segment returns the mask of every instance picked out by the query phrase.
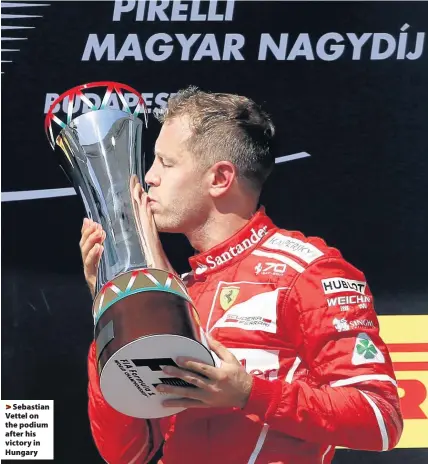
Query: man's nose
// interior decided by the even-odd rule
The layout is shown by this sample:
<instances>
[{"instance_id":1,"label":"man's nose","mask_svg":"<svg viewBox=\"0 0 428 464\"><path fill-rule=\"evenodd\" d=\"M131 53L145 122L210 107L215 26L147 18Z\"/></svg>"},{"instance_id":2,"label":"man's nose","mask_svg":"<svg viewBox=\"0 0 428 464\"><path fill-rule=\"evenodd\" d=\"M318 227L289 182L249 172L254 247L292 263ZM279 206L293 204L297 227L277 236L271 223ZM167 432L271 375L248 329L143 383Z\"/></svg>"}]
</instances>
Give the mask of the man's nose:
<instances>
[{"instance_id":1,"label":"man's nose","mask_svg":"<svg viewBox=\"0 0 428 464\"><path fill-rule=\"evenodd\" d=\"M152 164L152 166L146 174L145 177L145 181L148 186L159 186L160 182L160 177L155 172Z\"/></svg>"}]
</instances>

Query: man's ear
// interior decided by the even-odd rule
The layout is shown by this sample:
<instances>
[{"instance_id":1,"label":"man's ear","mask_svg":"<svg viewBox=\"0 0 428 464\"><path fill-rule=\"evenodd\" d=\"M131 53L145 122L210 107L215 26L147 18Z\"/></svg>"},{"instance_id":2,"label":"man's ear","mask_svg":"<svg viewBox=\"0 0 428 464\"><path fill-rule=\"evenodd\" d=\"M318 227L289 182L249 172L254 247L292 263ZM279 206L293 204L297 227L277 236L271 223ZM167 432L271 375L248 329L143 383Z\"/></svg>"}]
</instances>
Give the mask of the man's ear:
<instances>
[{"instance_id":1,"label":"man's ear","mask_svg":"<svg viewBox=\"0 0 428 464\"><path fill-rule=\"evenodd\" d=\"M209 177L210 181L210 192L211 196L216 198L221 196L229 190L233 184L237 176L237 170L234 164L228 161L220 161L213 165L210 169Z\"/></svg>"}]
</instances>

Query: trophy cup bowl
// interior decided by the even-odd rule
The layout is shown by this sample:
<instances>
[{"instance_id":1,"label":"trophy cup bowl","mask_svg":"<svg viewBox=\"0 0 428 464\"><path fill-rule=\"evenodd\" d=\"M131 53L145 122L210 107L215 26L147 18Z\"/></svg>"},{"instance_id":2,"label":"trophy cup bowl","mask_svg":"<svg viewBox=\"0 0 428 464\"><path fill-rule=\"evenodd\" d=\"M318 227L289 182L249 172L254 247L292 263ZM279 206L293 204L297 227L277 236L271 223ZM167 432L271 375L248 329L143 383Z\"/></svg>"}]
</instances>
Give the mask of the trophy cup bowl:
<instances>
[{"instance_id":1,"label":"trophy cup bowl","mask_svg":"<svg viewBox=\"0 0 428 464\"><path fill-rule=\"evenodd\" d=\"M175 396L157 392L155 388L160 383L193 387L180 379L169 376L162 371L162 366L175 365L177 356L189 356L211 365L215 364L195 308L183 282L176 274L155 267L133 201L132 188L136 178L143 179L141 156L143 136L143 122L138 116L142 111L147 128L147 109L140 93L125 84L104 81L77 86L59 96L52 104L45 118L45 131L53 151L56 145L61 148L60 164L82 201L88 217L101 224L106 236L97 275L95 296L93 304L94 334L101 391L106 401L120 413L139 418L157 418L180 413L184 408L164 408L161 401ZM85 95L86 90L103 87L105 92L99 107ZM55 106L68 101L66 123L54 114ZM78 98L86 107L86 112L73 118L73 107ZM54 136L53 121L62 129ZM112 109L111 103L113 99L123 107ZM138 105L131 111L131 100Z\"/></svg>"}]
</instances>

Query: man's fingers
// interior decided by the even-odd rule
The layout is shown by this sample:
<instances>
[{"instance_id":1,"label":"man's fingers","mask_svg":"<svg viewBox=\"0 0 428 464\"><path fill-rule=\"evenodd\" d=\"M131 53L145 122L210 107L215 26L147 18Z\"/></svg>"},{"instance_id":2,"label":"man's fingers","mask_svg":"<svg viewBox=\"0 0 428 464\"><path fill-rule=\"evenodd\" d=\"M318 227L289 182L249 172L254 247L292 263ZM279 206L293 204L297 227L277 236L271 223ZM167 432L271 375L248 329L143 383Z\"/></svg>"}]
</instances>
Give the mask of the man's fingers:
<instances>
[{"instance_id":1,"label":"man's fingers","mask_svg":"<svg viewBox=\"0 0 428 464\"><path fill-rule=\"evenodd\" d=\"M133 187L132 192L133 199L140 205L140 198L138 184L137 182Z\"/></svg>"},{"instance_id":2,"label":"man's fingers","mask_svg":"<svg viewBox=\"0 0 428 464\"><path fill-rule=\"evenodd\" d=\"M142 225L144 230L146 233L150 230L150 232L154 233L154 230L151 230L150 229L152 225L152 216L151 211L148 205L148 197L146 193L142 188L140 184L138 184L139 206L139 213L140 221Z\"/></svg>"},{"instance_id":3,"label":"man's fingers","mask_svg":"<svg viewBox=\"0 0 428 464\"><path fill-rule=\"evenodd\" d=\"M207 336L207 339L210 347L214 352L221 360L226 362L235 364L239 364L239 362L236 358L226 347L216 340L209 336Z\"/></svg>"},{"instance_id":4,"label":"man's fingers","mask_svg":"<svg viewBox=\"0 0 428 464\"><path fill-rule=\"evenodd\" d=\"M136 183L138 182L138 177L134 174L132 174L130 178L130 182L129 184L130 188L130 192L132 193Z\"/></svg>"},{"instance_id":5,"label":"man's fingers","mask_svg":"<svg viewBox=\"0 0 428 464\"><path fill-rule=\"evenodd\" d=\"M190 384L195 386L201 389L207 389L210 385L209 379L204 378L193 372L191 372L171 366L167 366L163 368L163 372L175 378L179 378L185 381Z\"/></svg>"},{"instance_id":6,"label":"man's fingers","mask_svg":"<svg viewBox=\"0 0 428 464\"><path fill-rule=\"evenodd\" d=\"M82 258L84 262L85 261L87 256L97 243L98 244L102 244L105 239L105 232L103 231L96 230L88 237L86 241L81 247Z\"/></svg>"},{"instance_id":7,"label":"man's fingers","mask_svg":"<svg viewBox=\"0 0 428 464\"><path fill-rule=\"evenodd\" d=\"M132 195L134 199L140 206L144 204L143 202L145 193L140 183L138 182L134 184L132 191Z\"/></svg>"},{"instance_id":8,"label":"man's fingers","mask_svg":"<svg viewBox=\"0 0 428 464\"><path fill-rule=\"evenodd\" d=\"M148 193L144 192L145 197L144 198L146 210L146 213L148 217L149 223L152 229L152 231L156 239L159 240L159 235L157 227L153 213L151 208Z\"/></svg>"},{"instance_id":9,"label":"man's fingers","mask_svg":"<svg viewBox=\"0 0 428 464\"><path fill-rule=\"evenodd\" d=\"M133 199L138 203L139 209L140 220L143 222L146 227L154 224L152 216L151 208L150 208L148 200L148 196L144 189L143 190L141 183L137 180L133 180L135 181L131 182L132 194ZM144 208L145 209L146 217L142 213Z\"/></svg>"},{"instance_id":10,"label":"man's fingers","mask_svg":"<svg viewBox=\"0 0 428 464\"><path fill-rule=\"evenodd\" d=\"M191 387L192 386L184 387L180 387L172 385L161 384L156 387L157 391L161 393L165 393L173 395L182 398L188 398L197 400L202 401L205 396L205 391L199 388Z\"/></svg>"},{"instance_id":11,"label":"man's fingers","mask_svg":"<svg viewBox=\"0 0 428 464\"><path fill-rule=\"evenodd\" d=\"M90 274L95 273L98 267L99 262L104 248L103 246L99 244L95 244L94 246L89 252L84 262L84 265L87 270Z\"/></svg>"},{"instance_id":12,"label":"man's fingers","mask_svg":"<svg viewBox=\"0 0 428 464\"><path fill-rule=\"evenodd\" d=\"M190 371L195 372L211 380L222 380L219 374L219 370L215 367L209 365L192 359L177 357L177 362L179 366ZM170 373L167 371L168 375Z\"/></svg>"},{"instance_id":13,"label":"man's fingers","mask_svg":"<svg viewBox=\"0 0 428 464\"><path fill-rule=\"evenodd\" d=\"M89 235L96 230L97 230L95 223L91 223L93 224L88 224L84 229L82 226L81 240L80 238L79 246L82 247L86 241Z\"/></svg>"},{"instance_id":14,"label":"man's fingers","mask_svg":"<svg viewBox=\"0 0 428 464\"><path fill-rule=\"evenodd\" d=\"M162 404L163 404L164 407L193 408L206 408L211 407L199 400L184 398L182 399L170 399L164 400Z\"/></svg>"},{"instance_id":15,"label":"man's fingers","mask_svg":"<svg viewBox=\"0 0 428 464\"><path fill-rule=\"evenodd\" d=\"M104 235L103 233L97 230L91 234L81 246L81 249L82 259L85 260L89 252L93 249L94 245L98 243L98 244L102 243Z\"/></svg>"},{"instance_id":16,"label":"man's fingers","mask_svg":"<svg viewBox=\"0 0 428 464\"><path fill-rule=\"evenodd\" d=\"M97 231L103 232L102 226L99 224L91 220L88 220L88 225L81 229L83 230L79 244L80 248L82 248L90 235L94 232Z\"/></svg>"},{"instance_id":17,"label":"man's fingers","mask_svg":"<svg viewBox=\"0 0 428 464\"><path fill-rule=\"evenodd\" d=\"M83 222L81 230L81 234L83 234L84 230L90 225L90 223L89 219L85 217L83 221Z\"/></svg>"}]
</instances>

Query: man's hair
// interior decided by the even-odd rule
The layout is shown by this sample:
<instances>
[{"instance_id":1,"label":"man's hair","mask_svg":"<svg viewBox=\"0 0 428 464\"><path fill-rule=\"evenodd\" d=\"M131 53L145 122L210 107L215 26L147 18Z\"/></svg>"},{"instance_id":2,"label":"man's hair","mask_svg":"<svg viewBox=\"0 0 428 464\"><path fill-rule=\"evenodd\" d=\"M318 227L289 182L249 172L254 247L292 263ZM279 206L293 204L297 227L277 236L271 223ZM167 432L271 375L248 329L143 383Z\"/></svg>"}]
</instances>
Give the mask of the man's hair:
<instances>
[{"instance_id":1,"label":"man's hair","mask_svg":"<svg viewBox=\"0 0 428 464\"><path fill-rule=\"evenodd\" d=\"M202 167L208 167L219 161L231 161L237 169L238 178L247 181L254 190L259 191L272 170L275 161L274 146L275 127L267 113L251 99L238 95L222 93L214 93L202 91L196 87L192 86L180 91L169 99L165 109L157 113L157 119L163 123L176 117L185 116L189 118L192 133L188 141L188 149L196 156Z\"/></svg>"}]
</instances>

